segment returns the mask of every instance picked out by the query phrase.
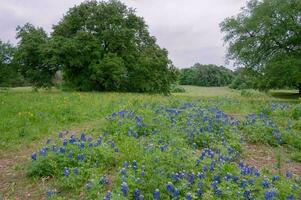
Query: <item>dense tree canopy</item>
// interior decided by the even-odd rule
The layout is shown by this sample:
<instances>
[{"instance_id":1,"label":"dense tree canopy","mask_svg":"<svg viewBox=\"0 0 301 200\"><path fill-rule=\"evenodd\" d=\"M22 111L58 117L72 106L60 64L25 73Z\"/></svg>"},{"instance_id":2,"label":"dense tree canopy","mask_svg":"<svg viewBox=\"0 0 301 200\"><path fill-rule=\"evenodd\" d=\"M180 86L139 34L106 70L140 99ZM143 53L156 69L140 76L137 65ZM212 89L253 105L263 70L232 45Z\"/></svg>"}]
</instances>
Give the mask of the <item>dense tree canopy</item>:
<instances>
[{"instance_id":1,"label":"dense tree canopy","mask_svg":"<svg viewBox=\"0 0 301 200\"><path fill-rule=\"evenodd\" d=\"M36 87L48 87L52 85L52 79L58 68L56 64L51 65L49 64L46 56L48 41L49 39L45 31L41 28L34 27L32 24L27 23L23 26L17 28L17 39L19 39L18 47L14 57L14 61L15 61L22 75L32 84Z\"/></svg>"},{"instance_id":2,"label":"dense tree canopy","mask_svg":"<svg viewBox=\"0 0 301 200\"><path fill-rule=\"evenodd\" d=\"M236 16L228 18L221 24L221 28L225 34L225 42L229 44L228 53L228 58L234 60L239 64L248 68L257 74L259 84L257 85L262 88L267 88L289 86L295 86L299 88L301 93L301 4L301 0L250 0L245 8Z\"/></svg>"},{"instance_id":3,"label":"dense tree canopy","mask_svg":"<svg viewBox=\"0 0 301 200\"><path fill-rule=\"evenodd\" d=\"M16 50L14 46L8 42L4 42L0 40L0 86L6 86L4 87L11 86L19 86L24 84L24 80L23 78L18 71L18 69L14 62L13 63L14 54Z\"/></svg>"},{"instance_id":4,"label":"dense tree canopy","mask_svg":"<svg viewBox=\"0 0 301 200\"><path fill-rule=\"evenodd\" d=\"M159 47L156 43L155 38L150 36L143 18L137 16L134 10L128 8L119 1L112 0L107 2L87 1L70 9L58 25L54 26L52 36L50 40L50 47L54 56L51 60L55 60L61 68L63 72L64 80L68 85L77 90L121 91L152 92L168 93L170 84L176 80L175 70L170 61L166 50Z\"/></svg>"},{"instance_id":5,"label":"dense tree canopy","mask_svg":"<svg viewBox=\"0 0 301 200\"><path fill-rule=\"evenodd\" d=\"M206 86L224 86L229 85L232 81L234 76L232 71L226 68L221 66L221 67L214 65L203 65L196 63L193 67L185 69L181 69L180 74L180 78L179 78L181 86L182 85L187 85Z\"/></svg>"}]
</instances>

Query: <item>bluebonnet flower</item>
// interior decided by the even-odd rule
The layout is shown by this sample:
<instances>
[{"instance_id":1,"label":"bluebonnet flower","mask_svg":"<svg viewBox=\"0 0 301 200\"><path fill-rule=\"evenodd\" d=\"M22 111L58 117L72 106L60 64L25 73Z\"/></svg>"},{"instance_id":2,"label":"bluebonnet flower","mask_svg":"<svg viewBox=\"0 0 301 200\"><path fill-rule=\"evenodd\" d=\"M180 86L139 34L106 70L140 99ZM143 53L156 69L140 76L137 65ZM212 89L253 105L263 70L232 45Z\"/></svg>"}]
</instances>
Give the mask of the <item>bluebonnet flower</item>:
<instances>
[{"instance_id":1,"label":"bluebonnet flower","mask_svg":"<svg viewBox=\"0 0 301 200\"><path fill-rule=\"evenodd\" d=\"M192 200L192 196L191 193L187 193L186 196L186 200Z\"/></svg>"},{"instance_id":2,"label":"bluebonnet flower","mask_svg":"<svg viewBox=\"0 0 301 200\"><path fill-rule=\"evenodd\" d=\"M199 187L196 192L197 196L199 196L199 197L203 195L203 192Z\"/></svg>"},{"instance_id":3,"label":"bluebonnet flower","mask_svg":"<svg viewBox=\"0 0 301 200\"><path fill-rule=\"evenodd\" d=\"M213 180L219 183L221 182L220 176L219 175L215 175L213 178Z\"/></svg>"},{"instance_id":4,"label":"bluebonnet flower","mask_svg":"<svg viewBox=\"0 0 301 200\"><path fill-rule=\"evenodd\" d=\"M215 191L215 193L217 196L221 196L222 195L222 191L221 190L217 188Z\"/></svg>"},{"instance_id":5,"label":"bluebonnet flower","mask_svg":"<svg viewBox=\"0 0 301 200\"><path fill-rule=\"evenodd\" d=\"M60 147L59 152L61 153L65 153L65 148L64 147Z\"/></svg>"},{"instance_id":6,"label":"bluebonnet flower","mask_svg":"<svg viewBox=\"0 0 301 200\"><path fill-rule=\"evenodd\" d=\"M78 154L76 157L77 160L79 161L83 161L84 159L84 155L82 154Z\"/></svg>"},{"instance_id":7,"label":"bluebonnet flower","mask_svg":"<svg viewBox=\"0 0 301 200\"><path fill-rule=\"evenodd\" d=\"M142 127L142 117L140 116L136 116L136 123L137 127L140 127L138 128Z\"/></svg>"},{"instance_id":8,"label":"bluebonnet flower","mask_svg":"<svg viewBox=\"0 0 301 200\"><path fill-rule=\"evenodd\" d=\"M154 199L155 200L160 200L160 193L159 189L156 189L153 195Z\"/></svg>"},{"instance_id":9,"label":"bluebonnet flower","mask_svg":"<svg viewBox=\"0 0 301 200\"><path fill-rule=\"evenodd\" d=\"M121 174L125 176L126 174L126 169L124 168L122 168L120 172Z\"/></svg>"},{"instance_id":10,"label":"bluebonnet flower","mask_svg":"<svg viewBox=\"0 0 301 200\"><path fill-rule=\"evenodd\" d=\"M187 175L187 179L189 183L189 184L193 184L194 182L195 175L196 174L192 173Z\"/></svg>"},{"instance_id":11,"label":"bluebonnet flower","mask_svg":"<svg viewBox=\"0 0 301 200\"><path fill-rule=\"evenodd\" d=\"M137 187L134 191L133 198L134 196L134 200L138 200L140 195L140 191Z\"/></svg>"},{"instance_id":12,"label":"bluebonnet flower","mask_svg":"<svg viewBox=\"0 0 301 200\"><path fill-rule=\"evenodd\" d=\"M286 173L286 177L288 178L292 178L293 175L292 172L288 171Z\"/></svg>"},{"instance_id":13,"label":"bluebonnet flower","mask_svg":"<svg viewBox=\"0 0 301 200\"><path fill-rule=\"evenodd\" d=\"M105 176L101 177L101 178L99 182L99 184L104 185L108 185L110 182L109 178L108 178Z\"/></svg>"},{"instance_id":14,"label":"bluebonnet flower","mask_svg":"<svg viewBox=\"0 0 301 200\"><path fill-rule=\"evenodd\" d=\"M80 149L84 149L85 147L85 143L80 143L79 147Z\"/></svg>"},{"instance_id":15,"label":"bluebonnet flower","mask_svg":"<svg viewBox=\"0 0 301 200\"><path fill-rule=\"evenodd\" d=\"M134 160L132 163L132 168L135 172L137 169L137 162Z\"/></svg>"},{"instance_id":16,"label":"bluebonnet flower","mask_svg":"<svg viewBox=\"0 0 301 200\"><path fill-rule=\"evenodd\" d=\"M295 199L293 195L288 195L286 198L286 200L294 200Z\"/></svg>"},{"instance_id":17,"label":"bluebonnet flower","mask_svg":"<svg viewBox=\"0 0 301 200\"><path fill-rule=\"evenodd\" d=\"M205 177L204 173L198 173L197 175L199 179L203 179Z\"/></svg>"},{"instance_id":18,"label":"bluebonnet flower","mask_svg":"<svg viewBox=\"0 0 301 200\"><path fill-rule=\"evenodd\" d=\"M74 168L73 171L74 175L77 176L79 172L78 169L79 168Z\"/></svg>"},{"instance_id":19,"label":"bluebonnet flower","mask_svg":"<svg viewBox=\"0 0 301 200\"><path fill-rule=\"evenodd\" d=\"M247 185L247 181L244 179L242 179L240 186L241 188L245 188Z\"/></svg>"},{"instance_id":20,"label":"bluebonnet flower","mask_svg":"<svg viewBox=\"0 0 301 200\"><path fill-rule=\"evenodd\" d=\"M123 167L127 168L129 165L129 164L126 160L123 164Z\"/></svg>"},{"instance_id":21,"label":"bluebonnet flower","mask_svg":"<svg viewBox=\"0 0 301 200\"><path fill-rule=\"evenodd\" d=\"M224 178L226 181L232 180L231 179L232 175L229 173L227 173Z\"/></svg>"},{"instance_id":22,"label":"bluebonnet flower","mask_svg":"<svg viewBox=\"0 0 301 200\"><path fill-rule=\"evenodd\" d=\"M112 195L111 191L108 191L105 196L103 200L110 200Z\"/></svg>"},{"instance_id":23,"label":"bluebonnet flower","mask_svg":"<svg viewBox=\"0 0 301 200\"><path fill-rule=\"evenodd\" d=\"M266 191L265 194L265 200L273 200L276 195L276 192L274 191Z\"/></svg>"},{"instance_id":24,"label":"bluebonnet flower","mask_svg":"<svg viewBox=\"0 0 301 200\"><path fill-rule=\"evenodd\" d=\"M136 181L136 183L140 184L141 182L141 178L137 178Z\"/></svg>"},{"instance_id":25,"label":"bluebonnet flower","mask_svg":"<svg viewBox=\"0 0 301 200\"><path fill-rule=\"evenodd\" d=\"M121 185L121 191L124 197L127 197L129 190L128 186L126 182L123 182Z\"/></svg>"},{"instance_id":26,"label":"bluebonnet flower","mask_svg":"<svg viewBox=\"0 0 301 200\"><path fill-rule=\"evenodd\" d=\"M63 146L66 146L68 142L67 139L64 139L63 142Z\"/></svg>"},{"instance_id":27,"label":"bluebonnet flower","mask_svg":"<svg viewBox=\"0 0 301 200\"><path fill-rule=\"evenodd\" d=\"M269 188L269 182L267 180L263 180L262 183L263 188Z\"/></svg>"},{"instance_id":28,"label":"bluebonnet flower","mask_svg":"<svg viewBox=\"0 0 301 200\"><path fill-rule=\"evenodd\" d=\"M37 154L36 153L32 153L31 157L32 159L32 160L36 161L37 159Z\"/></svg>"},{"instance_id":29,"label":"bluebonnet flower","mask_svg":"<svg viewBox=\"0 0 301 200\"><path fill-rule=\"evenodd\" d=\"M211 188L214 190L218 190L217 189L218 182L217 181L213 181L211 184Z\"/></svg>"},{"instance_id":30,"label":"bluebonnet flower","mask_svg":"<svg viewBox=\"0 0 301 200\"><path fill-rule=\"evenodd\" d=\"M69 170L66 166L64 169L64 176L68 177L69 175Z\"/></svg>"},{"instance_id":31,"label":"bluebonnet flower","mask_svg":"<svg viewBox=\"0 0 301 200\"><path fill-rule=\"evenodd\" d=\"M40 150L40 155L45 156L46 156L46 150L47 149L43 148Z\"/></svg>"},{"instance_id":32,"label":"bluebonnet flower","mask_svg":"<svg viewBox=\"0 0 301 200\"><path fill-rule=\"evenodd\" d=\"M173 194L175 190L174 186L173 185L171 182L167 182L169 183L166 185L166 188L169 194L172 195L173 195Z\"/></svg>"},{"instance_id":33,"label":"bluebonnet flower","mask_svg":"<svg viewBox=\"0 0 301 200\"><path fill-rule=\"evenodd\" d=\"M142 195L140 195L138 199L139 200L144 200L144 196Z\"/></svg>"},{"instance_id":34,"label":"bluebonnet flower","mask_svg":"<svg viewBox=\"0 0 301 200\"><path fill-rule=\"evenodd\" d=\"M277 181L278 179L279 181L279 176L274 176L273 175L272 180L273 183Z\"/></svg>"},{"instance_id":35,"label":"bluebonnet flower","mask_svg":"<svg viewBox=\"0 0 301 200\"><path fill-rule=\"evenodd\" d=\"M93 185L92 182L89 181L88 183L87 181L86 188L88 190L92 189Z\"/></svg>"},{"instance_id":36,"label":"bluebonnet flower","mask_svg":"<svg viewBox=\"0 0 301 200\"><path fill-rule=\"evenodd\" d=\"M84 132L82 132L80 136L81 141L85 141L84 142L86 141L86 136Z\"/></svg>"},{"instance_id":37,"label":"bluebonnet flower","mask_svg":"<svg viewBox=\"0 0 301 200\"><path fill-rule=\"evenodd\" d=\"M232 177L234 182L236 183L237 182L239 178L236 176L234 176Z\"/></svg>"},{"instance_id":38,"label":"bluebonnet flower","mask_svg":"<svg viewBox=\"0 0 301 200\"><path fill-rule=\"evenodd\" d=\"M72 159L73 156L73 152L70 150L68 154L68 158L71 159Z\"/></svg>"},{"instance_id":39,"label":"bluebonnet flower","mask_svg":"<svg viewBox=\"0 0 301 200\"><path fill-rule=\"evenodd\" d=\"M49 198L53 197L56 193L55 191L51 190L49 191L47 191L46 194L47 198Z\"/></svg>"},{"instance_id":40,"label":"bluebonnet flower","mask_svg":"<svg viewBox=\"0 0 301 200\"><path fill-rule=\"evenodd\" d=\"M248 199L246 200L251 199L251 192L248 190L246 190L243 195L245 199Z\"/></svg>"},{"instance_id":41,"label":"bluebonnet flower","mask_svg":"<svg viewBox=\"0 0 301 200\"><path fill-rule=\"evenodd\" d=\"M145 172L143 171L141 171L140 174L141 177L144 177L145 176Z\"/></svg>"},{"instance_id":42,"label":"bluebonnet flower","mask_svg":"<svg viewBox=\"0 0 301 200\"><path fill-rule=\"evenodd\" d=\"M75 137L72 135L69 140L70 145L71 144L74 144L76 141Z\"/></svg>"},{"instance_id":43,"label":"bluebonnet flower","mask_svg":"<svg viewBox=\"0 0 301 200\"><path fill-rule=\"evenodd\" d=\"M172 195L174 199L178 199L180 193L179 189L175 188L174 191L174 193Z\"/></svg>"}]
</instances>

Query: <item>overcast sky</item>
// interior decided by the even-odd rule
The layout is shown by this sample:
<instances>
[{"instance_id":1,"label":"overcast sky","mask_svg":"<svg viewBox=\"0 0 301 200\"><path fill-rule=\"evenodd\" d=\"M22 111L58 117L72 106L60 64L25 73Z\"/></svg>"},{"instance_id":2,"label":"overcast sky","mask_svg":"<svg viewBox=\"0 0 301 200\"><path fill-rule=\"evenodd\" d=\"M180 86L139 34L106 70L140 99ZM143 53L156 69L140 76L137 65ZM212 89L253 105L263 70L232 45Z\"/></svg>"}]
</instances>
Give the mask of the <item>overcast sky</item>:
<instances>
[{"instance_id":1,"label":"overcast sky","mask_svg":"<svg viewBox=\"0 0 301 200\"><path fill-rule=\"evenodd\" d=\"M235 15L239 12L240 8L245 4L246 0L121 0L131 7L136 8L138 15L143 16L146 22L149 26L150 33L157 38L159 46L166 48L169 52L169 55L175 66L183 68L192 66L195 63L225 65L225 47L223 46L222 35L219 28L219 24L224 18ZM22 25L28 22L42 27L50 33L52 24L56 24L62 17L65 12L71 7L83 1L81 0L0 0L0 40L9 41L16 43L15 36L15 30L18 25Z\"/></svg>"}]
</instances>

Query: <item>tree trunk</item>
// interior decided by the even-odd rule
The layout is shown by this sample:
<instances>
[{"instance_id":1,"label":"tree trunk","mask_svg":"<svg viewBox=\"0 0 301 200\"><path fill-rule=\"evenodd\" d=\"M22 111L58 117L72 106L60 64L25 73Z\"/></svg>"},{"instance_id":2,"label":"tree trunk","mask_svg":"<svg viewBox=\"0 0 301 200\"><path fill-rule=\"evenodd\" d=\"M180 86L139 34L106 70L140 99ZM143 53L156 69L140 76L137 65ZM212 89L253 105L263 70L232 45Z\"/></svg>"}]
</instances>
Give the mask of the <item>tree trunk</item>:
<instances>
[{"instance_id":1,"label":"tree trunk","mask_svg":"<svg viewBox=\"0 0 301 200\"><path fill-rule=\"evenodd\" d=\"M301 98L301 85L298 86L299 91L299 95Z\"/></svg>"}]
</instances>

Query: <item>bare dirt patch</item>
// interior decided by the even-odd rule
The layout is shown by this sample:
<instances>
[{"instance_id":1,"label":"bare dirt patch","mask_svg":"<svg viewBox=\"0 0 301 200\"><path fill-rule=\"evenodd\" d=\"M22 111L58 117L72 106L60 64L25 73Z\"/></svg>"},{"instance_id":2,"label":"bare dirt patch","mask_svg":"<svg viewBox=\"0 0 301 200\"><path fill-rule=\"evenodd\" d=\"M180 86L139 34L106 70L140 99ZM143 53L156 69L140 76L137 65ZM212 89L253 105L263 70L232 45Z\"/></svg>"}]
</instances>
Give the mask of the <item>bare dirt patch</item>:
<instances>
[{"instance_id":1,"label":"bare dirt patch","mask_svg":"<svg viewBox=\"0 0 301 200\"><path fill-rule=\"evenodd\" d=\"M279 172L284 175L285 175L287 171L291 172L295 175L300 176L301 174L301 163L296 162L291 160L289 154L285 149L280 147L279 149L264 145L256 144L248 144L244 146L242 157L243 162L251 166L253 166L261 170L268 170L273 173L279 173Z\"/></svg>"}]
</instances>

